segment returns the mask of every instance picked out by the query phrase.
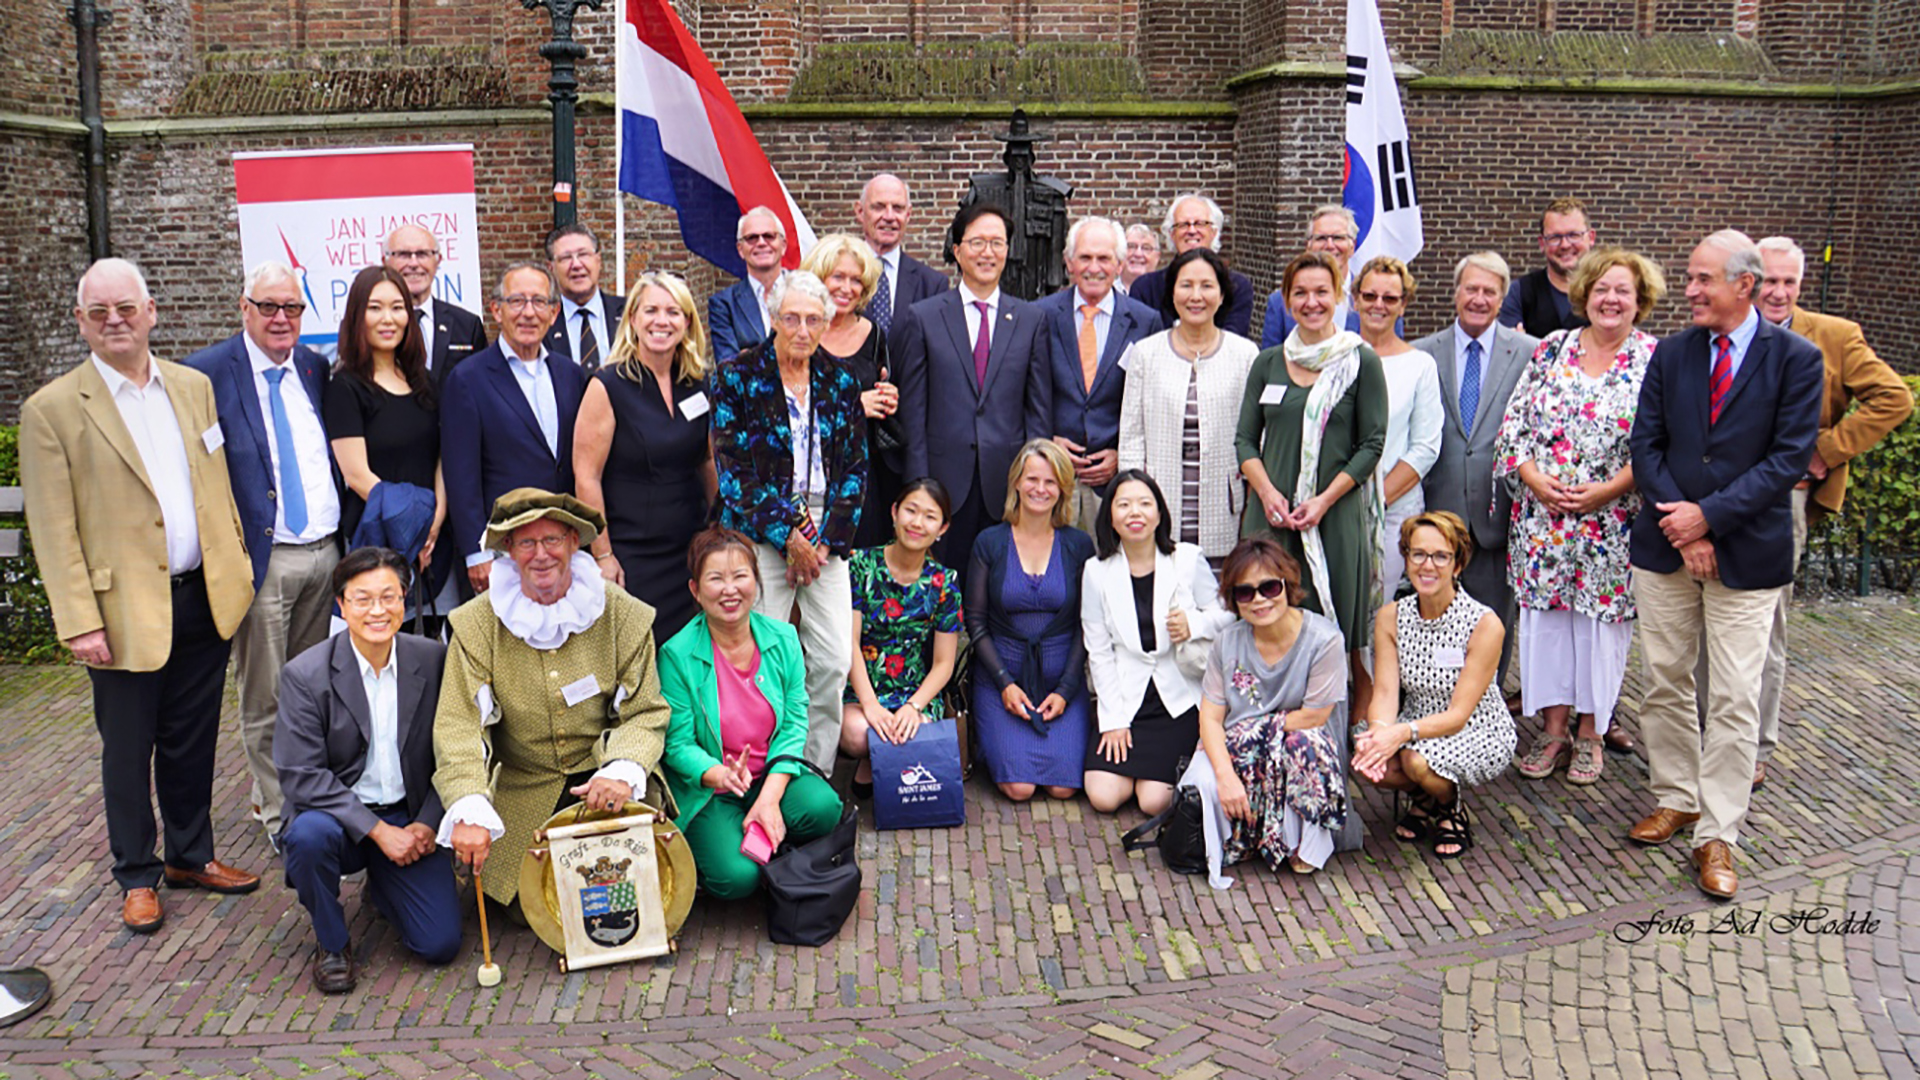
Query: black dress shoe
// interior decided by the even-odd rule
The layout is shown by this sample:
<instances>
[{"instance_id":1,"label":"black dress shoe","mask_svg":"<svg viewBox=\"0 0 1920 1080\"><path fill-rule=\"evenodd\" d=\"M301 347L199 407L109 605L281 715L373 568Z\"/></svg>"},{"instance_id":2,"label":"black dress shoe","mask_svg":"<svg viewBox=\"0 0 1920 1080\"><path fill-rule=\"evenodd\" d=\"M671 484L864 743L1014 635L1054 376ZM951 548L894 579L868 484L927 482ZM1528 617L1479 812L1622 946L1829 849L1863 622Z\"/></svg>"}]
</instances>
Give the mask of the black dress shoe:
<instances>
[{"instance_id":1,"label":"black dress shoe","mask_svg":"<svg viewBox=\"0 0 1920 1080\"><path fill-rule=\"evenodd\" d=\"M334 952L318 949L312 967L312 979L317 989L328 994L341 994L353 990L357 981L356 967L350 949Z\"/></svg>"}]
</instances>

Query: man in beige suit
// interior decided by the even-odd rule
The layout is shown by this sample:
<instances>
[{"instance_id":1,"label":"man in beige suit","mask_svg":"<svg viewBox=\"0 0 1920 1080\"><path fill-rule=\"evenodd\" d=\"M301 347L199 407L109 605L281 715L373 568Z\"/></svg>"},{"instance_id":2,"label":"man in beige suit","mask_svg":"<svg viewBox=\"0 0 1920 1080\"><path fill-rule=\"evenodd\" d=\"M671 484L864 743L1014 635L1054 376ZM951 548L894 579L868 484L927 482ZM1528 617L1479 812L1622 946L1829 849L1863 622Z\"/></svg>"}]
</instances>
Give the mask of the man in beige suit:
<instances>
[{"instance_id":1,"label":"man in beige suit","mask_svg":"<svg viewBox=\"0 0 1920 1080\"><path fill-rule=\"evenodd\" d=\"M229 642L252 601L251 571L230 486L210 382L202 374L150 356L147 343L157 311L138 269L123 259L97 261L81 279L75 314L92 357L30 396L20 412L20 459L29 528L58 634L77 660L89 666L102 745L102 785L115 878L124 891L123 922L136 933L153 933L164 921L156 886L197 887L225 893L252 892L259 878L216 862L209 812L214 752ZM156 857L151 801L156 791L164 827L165 863Z\"/></svg>"}]
</instances>

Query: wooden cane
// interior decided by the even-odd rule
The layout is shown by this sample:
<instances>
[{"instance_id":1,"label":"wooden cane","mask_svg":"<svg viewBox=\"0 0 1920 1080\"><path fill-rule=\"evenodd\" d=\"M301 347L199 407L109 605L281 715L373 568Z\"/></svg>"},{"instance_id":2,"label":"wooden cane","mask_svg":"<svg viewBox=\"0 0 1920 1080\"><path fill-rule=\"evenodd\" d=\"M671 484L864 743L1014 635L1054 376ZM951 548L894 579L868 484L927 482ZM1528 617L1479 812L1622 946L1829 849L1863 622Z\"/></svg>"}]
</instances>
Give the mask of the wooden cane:
<instances>
[{"instance_id":1,"label":"wooden cane","mask_svg":"<svg viewBox=\"0 0 1920 1080\"><path fill-rule=\"evenodd\" d=\"M500 968L492 962L486 907L486 900L480 869L476 866L474 870L474 879L483 949L483 963L477 971L478 984L483 987L497 986L501 981L502 976Z\"/></svg>"}]
</instances>

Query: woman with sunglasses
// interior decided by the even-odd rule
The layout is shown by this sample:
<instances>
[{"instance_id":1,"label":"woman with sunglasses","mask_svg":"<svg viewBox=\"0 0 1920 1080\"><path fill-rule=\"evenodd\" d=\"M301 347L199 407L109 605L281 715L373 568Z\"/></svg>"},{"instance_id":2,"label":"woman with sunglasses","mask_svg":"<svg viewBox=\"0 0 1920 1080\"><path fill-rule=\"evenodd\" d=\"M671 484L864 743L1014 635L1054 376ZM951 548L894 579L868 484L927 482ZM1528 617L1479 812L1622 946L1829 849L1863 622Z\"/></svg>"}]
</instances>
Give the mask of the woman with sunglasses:
<instances>
[{"instance_id":1,"label":"woman with sunglasses","mask_svg":"<svg viewBox=\"0 0 1920 1080\"><path fill-rule=\"evenodd\" d=\"M1448 511L1431 511L1411 518L1402 525L1399 543L1415 593L1382 608L1375 622L1375 691L1367 726L1356 741L1354 771L1382 788L1413 793L1411 807L1396 825L1395 836L1406 843L1431 838L1437 857L1456 859L1472 846L1469 816L1459 797L1461 788L1491 782L1510 764L1516 741L1515 725L1494 682L1505 631L1497 615L1459 588L1456 578L1471 556L1472 544L1465 521Z\"/></svg>"},{"instance_id":2,"label":"woman with sunglasses","mask_svg":"<svg viewBox=\"0 0 1920 1080\"><path fill-rule=\"evenodd\" d=\"M1308 874L1324 866L1347 819L1346 787L1340 746L1346 735L1346 652L1343 635L1331 619L1297 606L1302 594L1300 565L1270 537L1245 538L1226 556L1220 595L1241 620L1221 630L1210 653L1201 687L1199 734L1221 810L1232 823L1221 862L1231 864L1256 853L1275 871L1284 861L1295 873Z\"/></svg>"},{"instance_id":3,"label":"woman with sunglasses","mask_svg":"<svg viewBox=\"0 0 1920 1080\"><path fill-rule=\"evenodd\" d=\"M1415 292L1415 279L1403 261L1383 254L1368 261L1359 272L1354 297L1360 336L1379 355L1387 386L1388 411L1385 439L1377 472L1382 485L1383 525L1376 553L1385 600L1393 598L1406 570L1397 543L1401 522L1425 510L1422 480L1439 457L1445 415L1436 363L1431 355L1405 342L1397 328Z\"/></svg>"}]
</instances>

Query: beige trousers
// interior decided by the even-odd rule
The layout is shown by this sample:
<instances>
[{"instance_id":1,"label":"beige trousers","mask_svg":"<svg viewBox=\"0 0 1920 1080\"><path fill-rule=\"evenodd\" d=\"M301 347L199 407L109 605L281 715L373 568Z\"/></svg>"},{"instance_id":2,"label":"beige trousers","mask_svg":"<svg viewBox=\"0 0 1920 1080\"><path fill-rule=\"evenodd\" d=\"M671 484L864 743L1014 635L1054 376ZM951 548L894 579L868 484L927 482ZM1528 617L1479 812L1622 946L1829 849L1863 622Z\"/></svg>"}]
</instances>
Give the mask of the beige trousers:
<instances>
[{"instance_id":1,"label":"beige trousers","mask_svg":"<svg viewBox=\"0 0 1920 1080\"><path fill-rule=\"evenodd\" d=\"M1782 695L1787 665L1787 614L1793 594L1793 585L1783 587L1773 618L1760 693L1757 762L1768 763L1778 743ZM1794 527L1794 559L1796 571L1803 556L1807 537L1806 509L1808 489L1796 489L1791 493ZM1704 732L1710 681L1703 645L1695 674L1697 686L1697 708Z\"/></svg>"}]
</instances>

